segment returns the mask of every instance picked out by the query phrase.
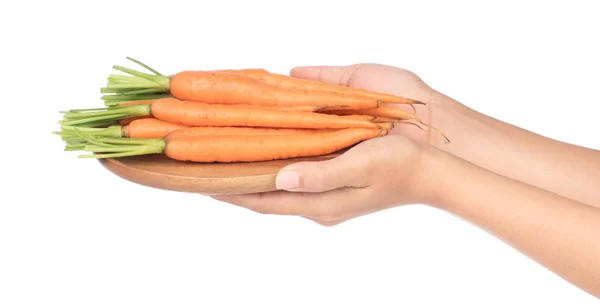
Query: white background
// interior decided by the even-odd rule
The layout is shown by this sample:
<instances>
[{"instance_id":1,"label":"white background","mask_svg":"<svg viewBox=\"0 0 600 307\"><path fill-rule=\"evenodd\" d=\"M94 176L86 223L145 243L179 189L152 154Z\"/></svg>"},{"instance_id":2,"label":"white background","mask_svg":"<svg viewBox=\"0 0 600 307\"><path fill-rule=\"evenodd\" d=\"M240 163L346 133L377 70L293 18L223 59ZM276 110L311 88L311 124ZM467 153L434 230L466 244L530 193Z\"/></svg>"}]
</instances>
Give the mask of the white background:
<instances>
[{"instance_id":1,"label":"white background","mask_svg":"<svg viewBox=\"0 0 600 307\"><path fill-rule=\"evenodd\" d=\"M451 215L423 206L407 206L373 214L333 227L323 227L302 218L262 215L205 197L151 189L122 180L101 167L97 161L77 159L77 153L65 153L60 139L50 133L58 128L59 110L101 106L99 90L114 64L130 65L125 56L137 58L167 74L187 69L262 68L286 74L295 65L331 65L376 62L411 69L434 88L483 113L556 139L600 149L599 94L600 49L598 45L600 22L596 1L533 2L529 1L476 2L454 1L299 1L252 1L4 1L0 4L2 115L2 186L0 212L0 306L392 306L426 306L480 304L497 306L556 303L562 306L598 306L598 301L483 231Z\"/></svg>"}]
</instances>

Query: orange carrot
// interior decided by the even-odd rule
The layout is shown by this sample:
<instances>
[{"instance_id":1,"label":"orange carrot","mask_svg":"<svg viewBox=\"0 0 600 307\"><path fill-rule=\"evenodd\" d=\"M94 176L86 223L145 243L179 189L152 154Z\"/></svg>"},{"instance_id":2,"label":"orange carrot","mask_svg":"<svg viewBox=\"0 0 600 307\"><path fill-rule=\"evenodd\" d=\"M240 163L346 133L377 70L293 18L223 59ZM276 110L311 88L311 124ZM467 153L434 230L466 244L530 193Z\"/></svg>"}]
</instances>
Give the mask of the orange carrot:
<instances>
[{"instance_id":1,"label":"orange carrot","mask_svg":"<svg viewBox=\"0 0 600 307\"><path fill-rule=\"evenodd\" d=\"M293 106L300 105L323 106L326 102L326 106L343 106L347 109L362 109L375 108L379 105L376 99L368 98L342 93L294 88L277 88L248 77L223 73L199 71L184 71L170 77L169 93L182 100L199 101L216 104L243 104L277 106Z\"/></svg>"},{"instance_id":2,"label":"orange carrot","mask_svg":"<svg viewBox=\"0 0 600 307\"><path fill-rule=\"evenodd\" d=\"M282 128L266 128L244 127L190 127L178 130L171 132L164 137L167 139L179 137L199 136L208 135L294 135L321 132L334 131L339 129L304 129ZM371 128L377 130L376 128Z\"/></svg>"},{"instance_id":3,"label":"orange carrot","mask_svg":"<svg viewBox=\"0 0 600 307\"><path fill-rule=\"evenodd\" d=\"M338 93L342 93L372 98L382 102L394 104L426 104L420 101L395 95L388 94L364 90L364 89L341 86L331 84L312 80L302 79L280 74L270 72L264 69L252 69L241 69L237 70L233 69L223 70L219 70L219 72L224 72L253 78L264 82L275 87L285 89L297 88L311 90L317 90L330 91Z\"/></svg>"},{"instance_id":4,"label":"orange carrot","mask_svg":"<svg viewBox=\"0 0 600 307\"><path fill-rule=\"evenodd\" d=\"M251 107L245 108L239 106L212 104L179 100L172 98L156 99L150 104L144 104L110 108L84 112L76 110L71 110L64 115L63 125L74 125L108 119L117 120L131 117L152 115L156 118L167 122L191 126L217 126L222 127L227 126L285 128L320 129L367 128L380 128L378 124L370 121L344 117L338 115L307 112L289 111Z\"/></svg>"},{"instance_id":5,"label":"orange carrot","mask_svg":"<svg viewBox=\"0 0 600 307\"><path fill-rule=\"evenodd\" d=\"M161 74L149 74L118 66L112 67L133 76L126 76L112 75L109 79L123 78L127 77L127 83L110 83L101 89L101 92L107 93L114 92L129 97L135 94L168 94L181 100L194 101L215 104L242 104L272 106L297 106L301 105L333 107L343 106L343 108L357 110L361 109L376 108L380 102L376 99L351 93L301 88L284 88L274 86L253 78L229 73L214 71L183 71L170 76L165 76ZM118 97L111 97L111 102L118 102Z\"/></svg>"},{"instance_id":6,"label":"orange carrot","mask_svg":"<svg viewBox=\"0 0 600 307\"><path fill-rule=\"evenodd\" d=\"M269 106L263 108L275 109L285 111L309 112L315 112L327 109L326 107L312 106L294 106L272 107L267 107ZM154 115L148 115L144 116L141 116L129 118L121 119L118 122L120 126L125 126L136 120L140 119L151 118L155 118ZM255 107L250 105L238 105L246 108ZM141 102L136 104L142 104ZM130 104L133 105L135 104Z\"/></svg>"},{"instance_id":7,"label":"orange carrot","mask_svg":"<svg viewBox=\"0 0 600 307\"><path fill-rule=\"evenodd\" d=\"M89 143L85 145L84 150L96 153L88 155L81 155L80 158L109 158L150 154L164 154L173 160L197 162L252 162L326 155L354 145L363 141L381 136L381 132L374 129L348 128L335 131L309 133L295 136L291 138L287 135L210 135L179 137L166 140L162 138L148 139L130 139L103 137L95 138L87 138Z\"/></svg>"},{"instance_id":8,"label":"orange carrot","mask_svg":"<svg viewBox=\"0 0 600 307\"><path fill-rule=\"evenodd\" d=\"M243 127L191 127L182 129L171 132L168 135L164 136L165 140L173 138L209 135L294 135L316 133L337 131L341 129L300 129L278 128L265 128ZM384 124L380 133L382 136L387 135L392 126ZM363 129L373 129L374 131L378 131L381 129L373 128L360 128Z\"/></svg>"}]
</instances>

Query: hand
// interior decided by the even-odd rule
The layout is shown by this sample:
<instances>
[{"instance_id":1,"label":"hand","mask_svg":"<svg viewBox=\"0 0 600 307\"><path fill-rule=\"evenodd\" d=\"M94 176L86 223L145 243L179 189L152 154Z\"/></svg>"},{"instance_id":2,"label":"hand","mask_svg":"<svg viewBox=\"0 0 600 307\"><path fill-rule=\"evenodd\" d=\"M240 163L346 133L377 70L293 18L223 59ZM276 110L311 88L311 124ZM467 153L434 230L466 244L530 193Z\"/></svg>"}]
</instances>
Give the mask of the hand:
<instances>
[{"instance_id":1,"label":"hand","mask_svg":"<svg viewBox=\"0 0 600 307\"><path fill-rule=\"evenodd\" d=\"M306 79L337 85L355 88L359 88L371 91L397 95L408 98L415 99L419 101L426 102L427 106L415 105L419 118L432 127L436 126L429 116L431 104L441 102L440 100L430 101L434 90L415 74L407 70L395 67L378 64L356 64L348 66L326 66L298 67L291 70L290 75L297 78ZM390 134L397 134L404 135L419 141L428 141L432 138L436 138L433 143L443 143L443 139L433 131L431 135L412 125L404 125L400 124L390 131ZM411 107L403 105L393 105L409 112L414 112Z\"/></svg>"},{"instance_id":2,"label":"hand","mask_svg":"<svg viewBox=\"0 0 600 307\"><path fill-rule=\"evenodd\" d=\"M440 173L427 171L430 165L428 145L397 135L392 136L388 135L361 143L339 156L330 160L315 162L299 162L283 168L278 174L276 181L277 188L283 191L245 195L215 196L215 199L238 205L263 214L295 215L308 218L322 225L332 226L355 217L401 205L435 201L436 190L440 179L430 175Z\"/></svg>"}]
</instances>

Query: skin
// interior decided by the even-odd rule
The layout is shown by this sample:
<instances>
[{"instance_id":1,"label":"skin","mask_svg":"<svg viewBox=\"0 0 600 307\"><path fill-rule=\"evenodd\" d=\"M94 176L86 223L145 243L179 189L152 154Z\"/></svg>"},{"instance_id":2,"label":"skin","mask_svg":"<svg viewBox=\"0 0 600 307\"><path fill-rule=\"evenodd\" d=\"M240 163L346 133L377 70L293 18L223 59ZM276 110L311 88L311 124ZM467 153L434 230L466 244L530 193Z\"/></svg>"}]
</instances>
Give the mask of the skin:
<instances>
[{"instance_id":1,"label":"skin","mask_svg":"<svg viewBox=\"0 0 600 307\"><path fill-rule=\"evenodd\" d=\"M398 125L386 136L361 143L337 158L328 161L295 163L284 168L277 174L276 183L280 191L247 195L218 196L213 198L265 214L294 215L310 219L322 225L332 226L363 215L403 205L424 204L449 212L486 230L579 288L600 299L600 174L600 151L561 142L531 132L482 114L433 89L411 72L398 68L375 64L358 64L344 67L323 66L294 68L290 74L295 77L392 94L427 102L427 106L416 106L420 117L449 136L452 142L448 144L432 129L428 134L411 125Z\"/></svg>"}]
</instances>

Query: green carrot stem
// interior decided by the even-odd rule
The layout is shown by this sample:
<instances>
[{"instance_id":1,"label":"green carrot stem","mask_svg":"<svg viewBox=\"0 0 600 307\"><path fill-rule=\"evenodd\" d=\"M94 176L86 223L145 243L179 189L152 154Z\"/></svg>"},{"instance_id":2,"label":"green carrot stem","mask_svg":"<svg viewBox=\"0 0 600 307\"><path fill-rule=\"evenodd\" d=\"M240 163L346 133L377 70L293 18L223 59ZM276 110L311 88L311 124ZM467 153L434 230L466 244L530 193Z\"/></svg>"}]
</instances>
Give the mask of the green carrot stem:
<instances>
[{"instance_id":1,"label":"green carrot stem","mask_svg":"<svg viewBox=\"0 0 600 307\"><path fill-rule=\"evenodd\" d=\"M124 72L148 81L150 81L154 83L159 86L165 87L165 89L169 89L170 77L167 77L159 75L154 75L148 74L121 66L115 65L113 68L122 72ZM136 83L138 82L137 80Z\"/></svg>"},{"instance_id":2,"label":"green carrot stem","mask_svg":"<svg viewBox=\"0 0 600 307\"><path fill-rule=\"evenodd\" d=\"M160 76L164 76L162 74L145 64L141 62L130 57L125 57L129 60L143 67L152 72L156 75Z\"/></svg>"},{"instance_id":3,"label":"green carrot stem","mask_svg":"<svg viewBox=\"0 0 600 307\"><path fill-rule=\"evenodd\" d=\"M108 80L109 81L117 83L126 83L131 82L137 80L139 80L139 77L126 75L112 74L107 78Z\"/></svg>"},{"instance_id":4,"label":"green carrot stem","mask_svg":"<svg viewBox=\"0 0 600 307\"><path fill-rule=\"evenodd\" d=\"M101 89L101 92L105 92L109 90L122 89L134 89L136 90L142 88L146 89L147 88L158 88L157 84L152 82L144 81L140 81L136 82L127 83L119 84L111 84Z\"/></svg>"},{"instance_id":5,"label":"green carrot stem","mask_svg":"<svg viewBox=\"0 0 600 307\"><path fill-rule=\"evenodd\" d=\"M106 120L117 120L131 117L151 115L151 104L139 104L141 105L136 105L121 107L106 108L102 110L83 112L78 112L78 110L74 110L73 112L69 112L64 115L65 120L61 121L61 124L67 126L92 122L96 122Z\"/></svg>"},{"instance_id":6,"label":"green carrot stem","mask_svg":"<svg viewBox=\"0 0 600 307\"><path fill-rule=\"evenodd\" d=\"M84 155L78 156L81 158L103 158L120 157L153 154L159 154L163 153L167 143L162 139L127 139L121 138L99 137L92 141L96 144L87 144L84 148L84 150L100 154Z\"/></svg>"},{"instance_id":7,"label":"green carrot stem","mask_svg":"<svg viewBox=\"0 0 600 307\"><path fill-rule=\"evenodd\" d=\"M128 152L135 151L140 149L140 147L145 147L143 146L135 146L137 145L129 146L109 146L111 147L106 146L89 144L86 144L84 148L86 151L97 152L105 152L110 151L111 153L115 153Z\"/></svg>"},{"instance_id":8,"label":"green carrot stem","mask_svg":"<svg viewBox=\"0 0 600 307\"><path fill-rule=\"evenodd\" d=\"M93 121L85 123L76 124L72 124L72 126L81 127L88 127L92 128L99 127L105 127L113 125L118 125L118 122L114 119L110 119L106 120L103 120ZM62 125L62 120L61 123Z\"/></svg>"},{"instance_id":9,"label":"green carrot stem","mask_svg":"<svg viewBox=\"0 0 600 307\"><path fill-rule=\"evenodd\" d=\"M91 108L87 109L73 109L66 111L59 112L65 114L70 112L71 113L81 113L93 111L97 111L107 109L105 108Z\"/></svg>"},{"instance_id":10,"label":"green carrot stem","mask_svg":"<svg viewBox=\"0 0 600 307\"><path fill-rule=\"evenodd\" d=\"M131 85L128 83L112 83L110 84L109 84L105 87L100 89L100 93L103 94L124 95L129 95L131 91L132 92L135 92L141 90L145 90L149 88L145 87L138 87L135 85ZM123 86L126 88L115 88L112 86ZM128 87L131 86L133 87Z\"/></svg>"},{"instance_id":11,"label":"green carrot stem","mask_svg":"<svg viewBox=\"0 0 600 307\"><path fill-rule=\"evenodd\" d=\"M64 151L73 151L84 150L84 149L86 145L85 143L80 143L82 144L67 144L64 149Z\"/></svg>"},{"instance_id":12,"label":"green carrot stem","mask_svg":"<svg viewBox=\"0 0 600 307\"><path fill-rule=\"evenodd\" d=\"M105 101L118 101L131 100L129 101L138 100L142 100L155 99L172 97L171 95L167 94L150 94L146 95L136 94L128 95L130 94L116 94L112 95L104 95L100 98Z\"/></svg>"},{"instance_id":13,"label":"green carrot stem","mask_svg":"<svg viewBox=\"0 0 600 307\"><path fill-rule=\"evenodd\" d=\"M118 125L112 126L105 128L98 128L80 127L64 125L61 127L62 131L58 133L65 136L77 135L77 130L80 132L86 133L90 135L102 136L119 137L123 137L123 127Z\"/></svg>"}]
</instances>

